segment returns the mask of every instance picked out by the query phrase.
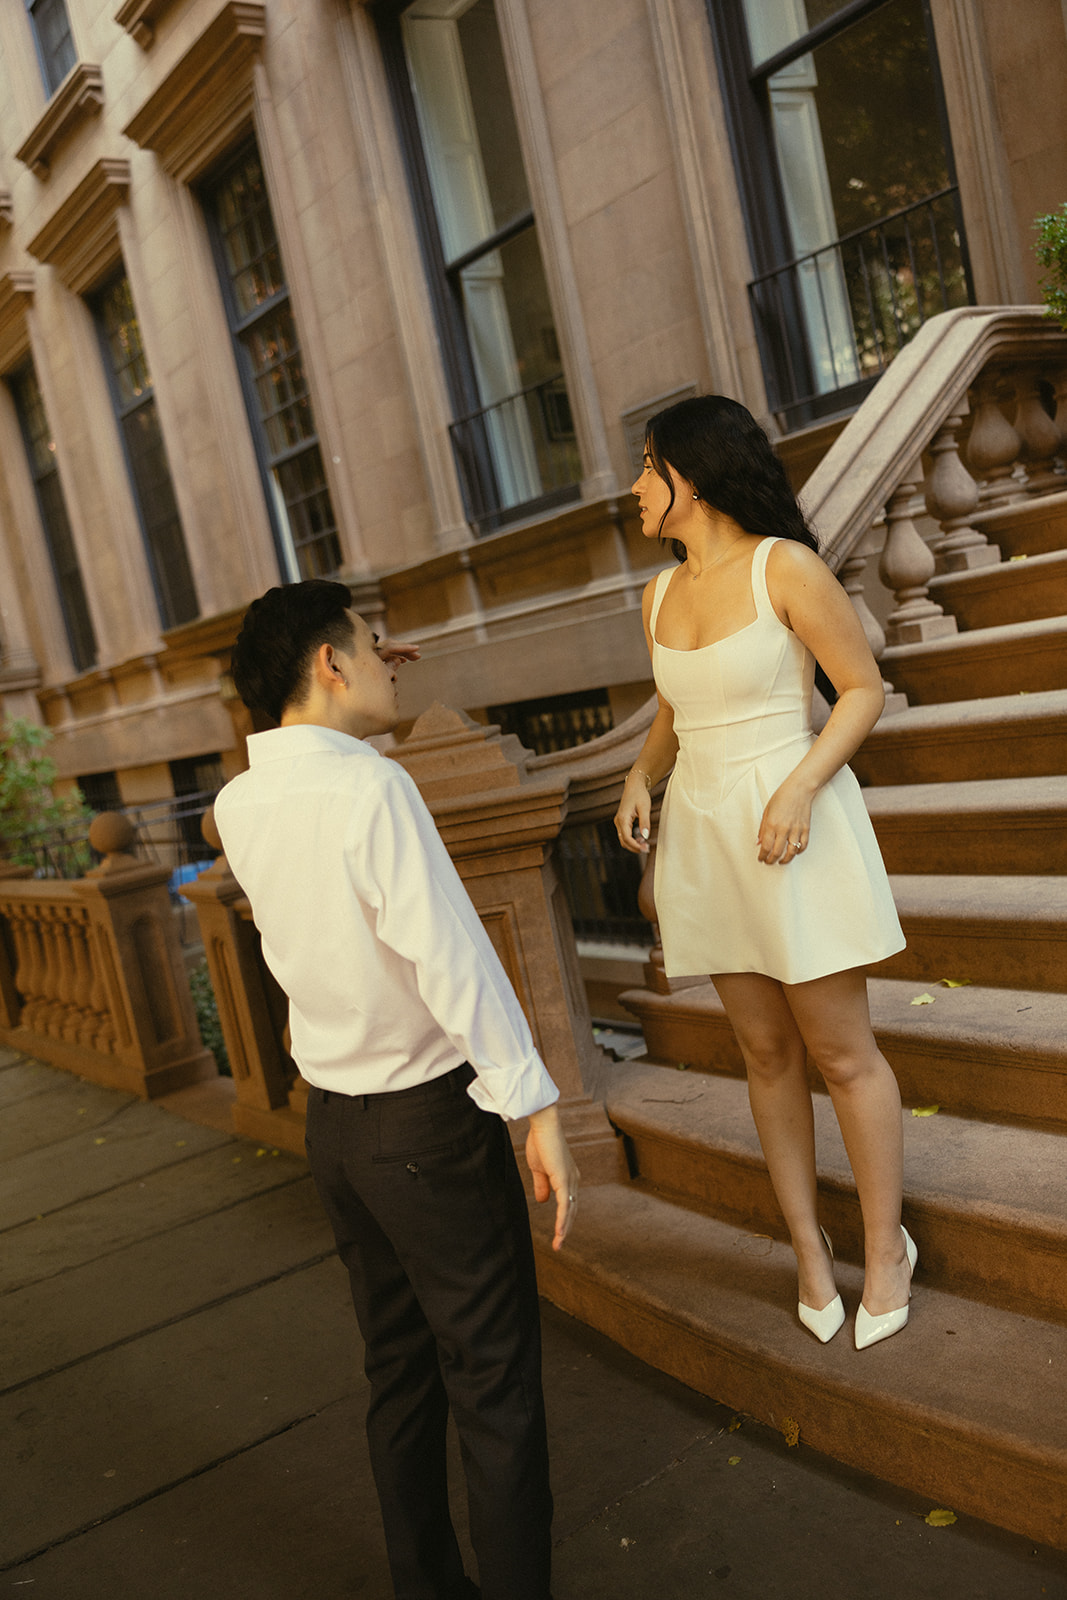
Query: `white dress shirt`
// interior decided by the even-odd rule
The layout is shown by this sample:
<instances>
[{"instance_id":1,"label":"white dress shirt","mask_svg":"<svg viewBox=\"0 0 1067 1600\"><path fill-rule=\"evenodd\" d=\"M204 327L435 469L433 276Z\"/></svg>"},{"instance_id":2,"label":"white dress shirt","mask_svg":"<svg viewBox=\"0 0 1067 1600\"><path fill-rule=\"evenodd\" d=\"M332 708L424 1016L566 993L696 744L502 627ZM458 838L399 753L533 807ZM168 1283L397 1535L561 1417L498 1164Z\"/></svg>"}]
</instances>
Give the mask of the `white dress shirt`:
<instances>
[{"instance_id":1,"label":"white dress shirt","mask_svg":"<svg viewBox=\"0 0 1067 1600\"><path fill-rule=\"evenodd\" d=\"M250 769L227 784L215 801L215 817L229 866L250 900L267 964L290 1000L291 1051L304 1077L317 1087L349 1094L398 1090L433 1079L469 1060L477 1075L468 1091L479 1106L513 1120L552 1104L559 1095L535 1048L525 1016L413 779L404 768L355 737L322 726L299 724L255 734L248 738Z\"/></svg>"}]
</instances>

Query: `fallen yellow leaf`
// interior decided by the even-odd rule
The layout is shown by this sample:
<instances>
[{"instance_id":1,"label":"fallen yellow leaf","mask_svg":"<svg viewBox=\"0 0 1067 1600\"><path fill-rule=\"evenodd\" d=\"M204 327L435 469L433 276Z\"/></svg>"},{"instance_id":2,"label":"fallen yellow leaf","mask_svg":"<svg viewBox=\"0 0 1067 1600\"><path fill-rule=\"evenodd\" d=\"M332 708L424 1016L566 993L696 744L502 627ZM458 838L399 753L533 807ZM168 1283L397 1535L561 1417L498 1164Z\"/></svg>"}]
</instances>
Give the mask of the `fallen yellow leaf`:
<instances>
[{"instance_id":1,"label":"fallen yellow leaf","mask_svg":"<svg viewBox=\"0 0 1067 1600\"><path fill-rule=\"evenodd\" d=\"M970 986L974 980L955 980L948 978L944 978L939 981L941 985L947 988L954 988Z\"/></svg>"},{"instance_id":2,"label":"fallen yellow leaf","mask_svg":"<svg viewBox=\"0 0 1067 1600\"><path fill-rule=\"evenodd\" d=\"M742 1418L739 1416L734 1416L728 1425L727 1431L732 1432L737 1431L742 1425Z\"/></svg>"},{"instance_id":3,"label":"fallen yellow leaf","mask_svg":"<svg viewBox=\"0 0 1067 1600\"><path fill-rule=\"evenodd\" d=\"M740 1463L741 1458L737 1456L734 1456L728 1459L728 1465L734 1466Z\"/></svg>"},{"instance_id":4,"label":"fallen yellow leaf","mask_svg":"<svg viewBox=\"0 0 1067 1600\"><path fill-rule=\"evenodd\" d=\"M800 1426L794 1419L786 1417L782 1419L781 1430L788 1446L792 1447L798 1445L800 1433Z\"/></svg>"},{"instance_id":5,"label":"fallen yellow leaf","mask_svg":"<svg viewBox=\"0 0 1067 1600\"><path fill-rule=\"evenodd\" d=\"M933 1527L949 1526L957 1522L956 1514L950 1510L942 1508L938 1508L930 1511L924 1519L927 1524Z\"/></svg>"},{"instance_id":6,"label":"fallen yellow leaf","mask_svg":"<svg viewBox=\"0 0 1067 1600\"><path fill-rule=\"evenodd\" d=\"M105 1144L106 1140L102 1137L98 1137L94 1139L94 1145L99 1146Z\"/></svg>"},{"instance_id":7,"label":"fallen yellow leaf","mask_svg":"<svg viewBox=\"0 0 1067 1600\"><path fill-rule=\"evenodd\" d=\"M935 1003L935 997L925 992L924 993L912 999L910 1003L913 1006L926 1005Z\"/></svg>"},{"instance_id":8,"label":"fallen yellow leaf","mask_svg":"<svg viewBox=\"0 0 1067 1600\"><path fill-rule=\"evenodd\" d=\"M913 1117L927 1117L938 1113L940 1108L938 1104L934 1104L929 1106L912 1108L911 1113Z\"/></svg>"}]
</instances>

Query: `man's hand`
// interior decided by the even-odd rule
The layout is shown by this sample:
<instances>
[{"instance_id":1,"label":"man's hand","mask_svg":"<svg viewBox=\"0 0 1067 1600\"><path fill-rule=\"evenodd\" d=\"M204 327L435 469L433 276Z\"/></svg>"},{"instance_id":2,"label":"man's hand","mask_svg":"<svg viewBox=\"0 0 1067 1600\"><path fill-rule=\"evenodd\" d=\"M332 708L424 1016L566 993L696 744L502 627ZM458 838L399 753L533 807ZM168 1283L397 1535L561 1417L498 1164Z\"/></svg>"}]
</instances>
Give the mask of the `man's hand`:
<instances>
[{"instance_id":1,"label":"man's hand","mask_svg":"<svg viewBox=\"0 0 1067 1600\"><path fill-rule=\"evenodd\" d=\"M575 1215L580 1174L563 1135L558 1105L554 1104L529 1116L530 1127L526 1145L526 1158L533 1180L535 1201L545 1203L553 1193L556 1199L556 1222L552 1248L560 1250Z\"/></svg>"},{"instance_id":2,"label":"man's hand","mask_svg":"<svg viewBox=\"0 0 1067 1600\"><path fill-rule=\"evenodd\" d=\"M387 665L398 666L407 662L417 661L420 657L420 647L416 644L409 644L385 638L377 640L375 648L378 655Z\"/></svg>"}]
</instances>

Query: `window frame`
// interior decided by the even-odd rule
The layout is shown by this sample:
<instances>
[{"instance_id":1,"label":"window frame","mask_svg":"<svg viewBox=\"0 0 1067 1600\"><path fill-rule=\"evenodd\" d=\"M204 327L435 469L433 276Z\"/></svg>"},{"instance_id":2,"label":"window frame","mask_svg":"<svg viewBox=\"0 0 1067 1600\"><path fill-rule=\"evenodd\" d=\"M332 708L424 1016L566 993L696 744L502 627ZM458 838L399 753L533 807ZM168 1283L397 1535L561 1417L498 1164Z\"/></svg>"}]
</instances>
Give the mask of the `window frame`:
<instances>
[{"instance_id":1,"label":"window frame","mask_svg":"<svg viewBox=\"0 0 1067 1600\"><path fill-rule=\"evenodd\" d=\"M48 99L52 98L79 59L68 7L65 0L53 0L54 4L61 6L66 23L66 37L70 44L71 62L55 76L56 64L51 54L46 50L41 34L36 13L41 0L23 0L40 72Z\"/></svg>"},{"instance_id":2,"label":"window frame","mask_svg":"<svg viewBox=\"0 0 1067 1600\"><path fill-rule=\"evenodd\" d=\"M202 613L176 495L155 391L129 275L121 260L116 269L92 291L87 300L97 334L105 377L124 460L161 628L163 632L196 620ZM167 486L173 506L172 525L177 534L176 550L185 569L181 582L185 585L188 601L184 607L172 602L160 569L137 469L126 424L128 420L150 407L153 412L167 478ZM122 281L126 283L147 377L146 393L126 403L122 397L105 315L105 300Z\"/></svg>"},{"instance_id":3,"label":"window frame","mask_svg":"<svg viewBox=\"0 0 1067 1600\"><path fill-rule=\"evenodd\" d=\"M80 562L72 531L58 463L54 456L50 467L41 472L36 465L34 443L25 395L20 392L24 384L32 381L46 434L54 451L54 433L49 422L34 363L31 357L5 377L24 445L27 466L33 485L58 601L72 661L78 674L92 670L99 661L99 647ZM56 496L54 508L43 493L44 482L53 480ZM67 545L71 557L64 572L57 547ZM57 508L62 518L62 526L58 527L53 514Z\"/></svg>"},{"instance_id":4,"label":"window frame","mask_svg":"<svg viewBox=\"0 0 1067 1600\"><path fill-rule=\"evenodd\" d=\"M541 234L532 204L498 228L486 239L452 260L446 258L412 89L402 31L402 16L415 0L372 0L368 7L376 26L415 223L424 276L432 307L453 428L481 415L487 409L481 399L464 310L461 274L474 263L532 230L540 252ZM568 504L580 497L580 483L545 491L531 499L512 506L502 506L497 472L488 450L478 450L475 465L479 489L490 488L491 509L482 510L471 502L474 498L453 437L453 455L471 525L479 538L545 510ZM567 389L566 371L561 358L560 377Z\"/></svg>"},{"instance_id":5,"label":"window frame","mask_svg":"<svg viewBox=\"0 0 1067 1600\"><path fill-rule=\"evenodd\" d=\"M344 570L345 552L326 469L306 365L304 346L276 227L261 154L255 133L248 133L198 180L195 190L207 230L259 474L279 573L283 582L300 581L300 553L291 524L288 530L292 556L279 517L275 496L274 470L316 452L330 509L332 529L312 542L332 537L336 544L337 564L322 576L332 576ZM250 153L254 153L260 169L283 283L272 295L243 314L238 306L218 208L218 197L231 176L244 164ZM297 346L305 381L313 434L284 451L272 451L256 383L256 373L245 336L282 308L288 310L297 338Z\"/></svg>"},{"instance_id":6,"label":"window frame","mask_svg":"<svg viewBox=\"0 0 1067 1600\"><path fill-rule=\"evenodd\" d=\"M768 84L773 75L888 5L894 0L851 0L784 49L755 66L752 59L742 0L705 0L726 115L728 136L737 180L752 269L750 285L789 266L795 258L772 126ZM973 280L930 0L920 0L947 176L953 199L963 268L969 299L974 302ZM790 427L800 427L855 408L879 379L880 372L788 407L798 412ZM785 330L792 354L804 368L809 364L802 334L802 313L798 303ZM767 380L773 376L765 369L770 359L760 347Z\"/></svg>"}]
</instances>

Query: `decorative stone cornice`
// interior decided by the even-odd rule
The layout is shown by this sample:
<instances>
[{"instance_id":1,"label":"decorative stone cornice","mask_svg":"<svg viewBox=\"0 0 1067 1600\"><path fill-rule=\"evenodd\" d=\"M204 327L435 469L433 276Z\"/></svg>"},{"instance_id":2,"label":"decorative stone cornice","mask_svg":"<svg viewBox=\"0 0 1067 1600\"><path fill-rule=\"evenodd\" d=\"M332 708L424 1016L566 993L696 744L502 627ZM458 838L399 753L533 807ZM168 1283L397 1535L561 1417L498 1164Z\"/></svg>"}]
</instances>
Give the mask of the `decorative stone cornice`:
<instances>
[{"instance_id":1,"label":"decorative stone cornice","mask_svg":"<svg viewBox=\"0 0 1067 1600\"><path fill-rule=\"evenodd\" d=\"M0 277L0 372L10 371L26 353L29 343L26 314L34 294L34 272L26 270L10 272Z\"/></svg>"},{"instance_id":2,"label":"decorative stone cornice","mask_svg":"<svg viewBox=\"0 0 1067 1600\"><path fill-rule=\"evenodd\" d=\"M53 154L58 145L84 121L98 114L104 103L103 77L99 65L79 63L69 74L52 97L44 113L20 148L16 152L16 158L26 164L42 181L48 178Z\"/></svg>"},{"instance_id":3,"label":"decorative stone cornice","mask_svg":"<svg viewBox=\"0 0 1067 1600\"><path fill-rule=\"evenodd\" d=\"M66 285L79 295L91 287L116 260L120 252L116 208L126 201L130 177L130 163L124 159L100 159L28 245L29 252L40 261L53 266Z\"/></svg>"},{"instance_id":4,"label":"decorative stone cornice","mask_svg":"<svg viewBox=\"0 0 1067 1600\"><path fill-rule=\"evenodd\" d=\"M0 189L0 227L10 227L13 222L13 198L9 191Z\"/></svg>"},{"instance_id":5,"label":"decorative stone cornice","mask_svg":"<svg viewBox=\"0 0 1067 1600\"><path fill-rule=\"evenodd\" d=\"M230 143L250 117L253 94L252 68L266 30L266 5L252 0L229 0L123 131L142 148L153 150L166 170L180 182L192 182Z\"/></svg>"},{"instance_id":6,"label":"decorative stone cornice","mask_svg":"<svg viewBox=\"0 0 1067 1600\"><path fill-rule=\"evenodd\" d=\"M149 49L154 42L156 22L170 6L174 0L125 0L114 15L114 21L132 35L136 42L144 49Z\"/></svg>"}]
</instances>

